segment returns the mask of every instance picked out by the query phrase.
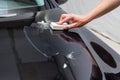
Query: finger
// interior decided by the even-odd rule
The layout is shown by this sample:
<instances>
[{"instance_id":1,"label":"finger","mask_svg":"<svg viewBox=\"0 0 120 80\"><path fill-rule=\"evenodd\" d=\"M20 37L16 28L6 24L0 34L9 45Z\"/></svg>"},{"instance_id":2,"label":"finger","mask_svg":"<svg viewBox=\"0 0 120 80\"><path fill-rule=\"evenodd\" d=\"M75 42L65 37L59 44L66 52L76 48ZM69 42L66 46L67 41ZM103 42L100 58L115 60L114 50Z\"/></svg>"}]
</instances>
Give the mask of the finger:
<instances>
[{"instance_id":1,"label":"finger","mask_svg":"<svg viewBox=\"0 0 120 80\"><path fill-rule=\"evenodd\" d=\"M60 24L67 23L73 18L71 17L67 17L63 19L58 23Z\"/></svg>"},{"instance_id":2,"label":"finger","mask_svg":"<svg viewBox=\"0 0 120 80\"><path fill-rule=\"evenodd\" d=\"M58 22L56 23L58 24L62 23L60 21L64 19L66 16L65 15L67 14L62 14Z\"/></svg>"},{"instance_id":3,"label":"finger","mask_svg":"<svg viewBox=\"0 0 120 80\"><path fill-rule=\"evenodd\" d=\"M67 23L72 17L68 14L62 14L62 15L58 23L59 24Z\"/></svg>"},{"instance_id":4,"label":"finger","mask_svg":"<svg viewBox=\"0 0 120 80\"><path fill-rule=\"evenodd\" d=\"M62 14L59 21L60 21L66 17L66 14Z\"/></svg>"},{"instance_id":5,"label":"finger","mask_svg":"<svg viewBox=\"0 0 120 80\"><path fill-rule=\"evenodd\" d=\"M74 23L70 24L64 27L66 28L63 29L67 30L65 29L71 29L77 27L78 27L77 24L78 23Z\"/></svg>"}]
</instances>

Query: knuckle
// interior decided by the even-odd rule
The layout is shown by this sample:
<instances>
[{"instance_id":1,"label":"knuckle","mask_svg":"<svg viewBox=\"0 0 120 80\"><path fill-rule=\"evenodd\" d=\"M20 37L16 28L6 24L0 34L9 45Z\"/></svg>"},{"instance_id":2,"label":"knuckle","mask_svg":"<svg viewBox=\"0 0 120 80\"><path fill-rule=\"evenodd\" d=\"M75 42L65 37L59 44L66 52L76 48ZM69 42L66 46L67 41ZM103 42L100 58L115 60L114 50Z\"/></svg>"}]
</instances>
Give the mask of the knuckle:
<instances>
[{"instance_id":1,"label":"knuckle","mask_svg":"<svg viewBox=\"0 0 120 80\"><path fill-rule=\"evenodd\" d=\"M62 16L66 16L66 14L62 14Z\"/></svg>"}]
</instances>

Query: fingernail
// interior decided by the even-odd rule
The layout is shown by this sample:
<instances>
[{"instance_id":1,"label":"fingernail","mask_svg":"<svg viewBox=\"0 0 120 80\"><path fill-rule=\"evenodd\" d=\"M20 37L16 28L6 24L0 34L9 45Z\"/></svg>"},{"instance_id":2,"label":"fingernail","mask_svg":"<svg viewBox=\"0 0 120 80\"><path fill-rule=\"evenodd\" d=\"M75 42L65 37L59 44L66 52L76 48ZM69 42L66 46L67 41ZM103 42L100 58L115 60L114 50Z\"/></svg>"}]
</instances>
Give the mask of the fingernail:
<instances>
[{"instance_id":1,"label":"fingernail","mask_svg":"<svg viewBox=\"0 0 120 80\"><path fill-rule=\"evenodd\" d=\"M66 27L65 26L64 30L68 30L70 28Z\"/></svg>"}]
</instances>

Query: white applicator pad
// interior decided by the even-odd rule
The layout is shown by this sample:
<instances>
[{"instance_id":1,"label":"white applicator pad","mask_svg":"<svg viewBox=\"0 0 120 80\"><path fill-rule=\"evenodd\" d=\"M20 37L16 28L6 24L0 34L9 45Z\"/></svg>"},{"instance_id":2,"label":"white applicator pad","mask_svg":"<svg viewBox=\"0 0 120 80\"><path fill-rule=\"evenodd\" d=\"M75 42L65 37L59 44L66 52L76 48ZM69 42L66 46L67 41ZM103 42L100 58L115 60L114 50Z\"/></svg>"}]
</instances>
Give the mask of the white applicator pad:
<instances>
[{"instance_id":1,"label":"white applicator pad","mask_svg":"<svg viewBox=\"0 0 120 80\"><path fill-rule=\"evenodd\" d=\"M66 23L62 23L64 24L60 25L55 22L51 22L50 25L50 27L54 30L64 30L64 27L68 24Z\"/></svg>"}]
</instances>

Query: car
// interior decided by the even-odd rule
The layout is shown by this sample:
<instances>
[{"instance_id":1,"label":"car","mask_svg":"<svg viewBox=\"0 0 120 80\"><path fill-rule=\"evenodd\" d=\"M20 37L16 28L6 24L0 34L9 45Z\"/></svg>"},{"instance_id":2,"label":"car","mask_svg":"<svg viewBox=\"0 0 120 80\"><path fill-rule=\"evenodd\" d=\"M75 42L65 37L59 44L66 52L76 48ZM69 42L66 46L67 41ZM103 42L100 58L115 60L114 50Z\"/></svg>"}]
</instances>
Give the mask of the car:
<instances>
[{"instance_id":1,"label":"car","mask_svg":"<svg viewBox=\"0 0 120 80\"><path fill-rule=\"evenodd\" d=\"M60 5L65 3L69 0L54 0Z\"/></svg>"},{"instance_id":2,"label":"car","mask_svg":"<svg viewBox=\"0 0 120 80\"><path fill-rule=\"evenodd\" d=\"M120 80L120 62L119 64L120 59L119 55L112 49L107 45L88 30L84 27L67 30L60 31L52 30L49 25L50 25L50 22L57 22L62 14L66 13L63 9L62 10L56 2L57 1L51 0L1 0L0 3L1 4L0 11L0 80ZM39 3L36 1L40 1Z\"/></svg>"}]
</instances>

